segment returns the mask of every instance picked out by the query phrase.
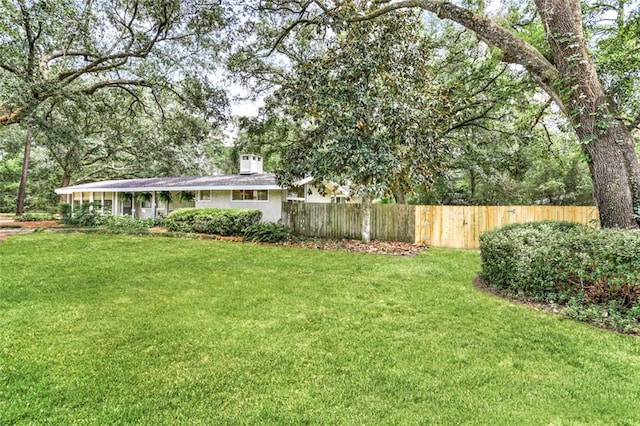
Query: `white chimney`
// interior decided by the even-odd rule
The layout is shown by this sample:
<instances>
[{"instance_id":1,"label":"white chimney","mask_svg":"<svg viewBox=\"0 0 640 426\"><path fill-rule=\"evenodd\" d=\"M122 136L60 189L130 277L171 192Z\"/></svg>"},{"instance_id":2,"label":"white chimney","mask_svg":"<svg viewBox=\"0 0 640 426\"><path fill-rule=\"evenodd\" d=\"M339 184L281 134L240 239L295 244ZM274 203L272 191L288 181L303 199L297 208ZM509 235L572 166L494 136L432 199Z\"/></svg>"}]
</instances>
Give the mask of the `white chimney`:
<instances>
[{"instance_id":1,"label":"white chimney","mask_svg":"<svg viewBox=\"0 0 640 426\"><path fill-rule=\"evenodd\" d=\"M242 154L240 157L240 175L259 174L263 173L263 161L262 157L251 154Z\"/></svg>"}]
</instances>

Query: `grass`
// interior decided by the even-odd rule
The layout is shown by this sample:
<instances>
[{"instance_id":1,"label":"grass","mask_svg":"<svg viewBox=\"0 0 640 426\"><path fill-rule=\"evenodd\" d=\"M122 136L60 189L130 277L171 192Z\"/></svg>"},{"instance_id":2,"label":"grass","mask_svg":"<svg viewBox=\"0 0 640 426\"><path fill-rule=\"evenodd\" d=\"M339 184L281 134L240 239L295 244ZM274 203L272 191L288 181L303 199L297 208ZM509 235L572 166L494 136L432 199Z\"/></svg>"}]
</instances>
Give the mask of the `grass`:
<instances>
[{"instance_id":1,"label":"grass","mask_svg":"<svg viewBox=\"0 0 640 426\"><path fill-rule=\"evenodd\" d=\"M479 256L472 251L434 250L409 258L220 242L107 235L70 235L41 233L11 237L0 245L0 424L359 424L639 424L640 416L640 339L618 335L502 300L476 290L470 282L479 269Z\"/></svg>"}]
</instances>

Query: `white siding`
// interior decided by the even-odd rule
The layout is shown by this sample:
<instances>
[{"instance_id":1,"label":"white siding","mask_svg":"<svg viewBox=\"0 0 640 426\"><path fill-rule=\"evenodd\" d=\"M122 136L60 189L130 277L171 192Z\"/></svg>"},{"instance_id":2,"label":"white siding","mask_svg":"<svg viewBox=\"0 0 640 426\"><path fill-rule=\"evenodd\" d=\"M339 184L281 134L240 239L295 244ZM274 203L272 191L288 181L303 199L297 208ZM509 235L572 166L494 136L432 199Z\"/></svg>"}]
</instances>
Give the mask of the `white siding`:
<instances>
[{"instance_id":1,"label":"white siding","mask_svg":"<svg viewBox=\"0 0 640 426\"><path fill-rule=\"evenodd\" d=\"M262 211L262 221L267 222L277 222L281 220L282 214L283 190L269 190L269 201L231 201L231 190L227 191L212 191L211 201L196 201L196 207L201 208L231 208L258 209Z\"/></svg>"}]
</instances>

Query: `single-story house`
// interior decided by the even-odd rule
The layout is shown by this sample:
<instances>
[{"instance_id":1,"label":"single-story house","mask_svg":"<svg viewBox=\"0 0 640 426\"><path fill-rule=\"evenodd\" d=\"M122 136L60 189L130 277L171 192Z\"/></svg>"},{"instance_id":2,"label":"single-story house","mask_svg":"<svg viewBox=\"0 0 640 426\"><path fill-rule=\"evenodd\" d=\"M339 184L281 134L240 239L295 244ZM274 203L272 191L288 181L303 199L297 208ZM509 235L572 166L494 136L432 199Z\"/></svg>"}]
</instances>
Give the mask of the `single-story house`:
<instances>
[{"instance_id":1,"label":"single-story house","mask_svg":"<svg viewBox=\"0 0 640 426\"><path fill-rule=\"evenodd\" d=\"M240 158L240 174L184 177L166 177L114 180L89 183L54 189L57 194L65 195L73 210L80 205L93 202L100 202L101 213L110 213L116 215L128 215L142 219L166 215L175 209L189 207L243 208L260 209L263 214L263 221L276 222L282 218L282 201L311 202L351 202L347 189L331 184L326 185L326 195L321 195L312 183L312 178L301 179L294 188L283 188L276 183L275 174L263 173L263 160L260 156L244 154Z\"/></svg>"}]
</instances>

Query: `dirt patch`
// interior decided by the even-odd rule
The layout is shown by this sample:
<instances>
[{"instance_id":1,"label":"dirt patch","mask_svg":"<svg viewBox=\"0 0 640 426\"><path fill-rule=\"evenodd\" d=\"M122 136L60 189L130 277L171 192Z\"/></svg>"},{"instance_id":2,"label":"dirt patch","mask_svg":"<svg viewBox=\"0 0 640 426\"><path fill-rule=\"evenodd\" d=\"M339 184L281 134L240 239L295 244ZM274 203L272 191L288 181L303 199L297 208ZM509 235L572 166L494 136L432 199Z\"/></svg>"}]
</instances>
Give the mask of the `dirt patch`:
<instances>
[{"instance_id":1,"label":"dirt patch","mask_svg":"<svg viewBox=\"0 0 640 426\"><path fill-rule=\"evenodd\" d=\"M0 223L0 242L5 241L8 236L20 233L30 232L38 228L50 228L59 227L62 225L57 221L53 220L45 221L32 221L22 222L16 221L3 217Z\"/></svg>"},{"instance_id":2,"label":"dirt patch","mask_svg":"<svg viewBox=\"0 0 640 426\"><path fill-rule=\"evenodd\" d=\"M279 245L300 247L313 249L346 251L353 252L381 254L401 256L414 256L424 251L426 246L417 244L402 242L373 241L369 244L365 244L358 240L340 239L335 240L331 239L311 238L295 238Z\"/></svg>"},{"instance_id":3,"label":"dirt patch","mask_svg":"<svg viewBox=\"0 0 640 426\"><path fill-rule=\"evenodd\" d=\"M52 220L48 221L32 221L18 222L16 221L12 222L12 225L16 225L22 228L46 228L59 227L62 225L57 221Z\"/></svg>"}]
</instances>

